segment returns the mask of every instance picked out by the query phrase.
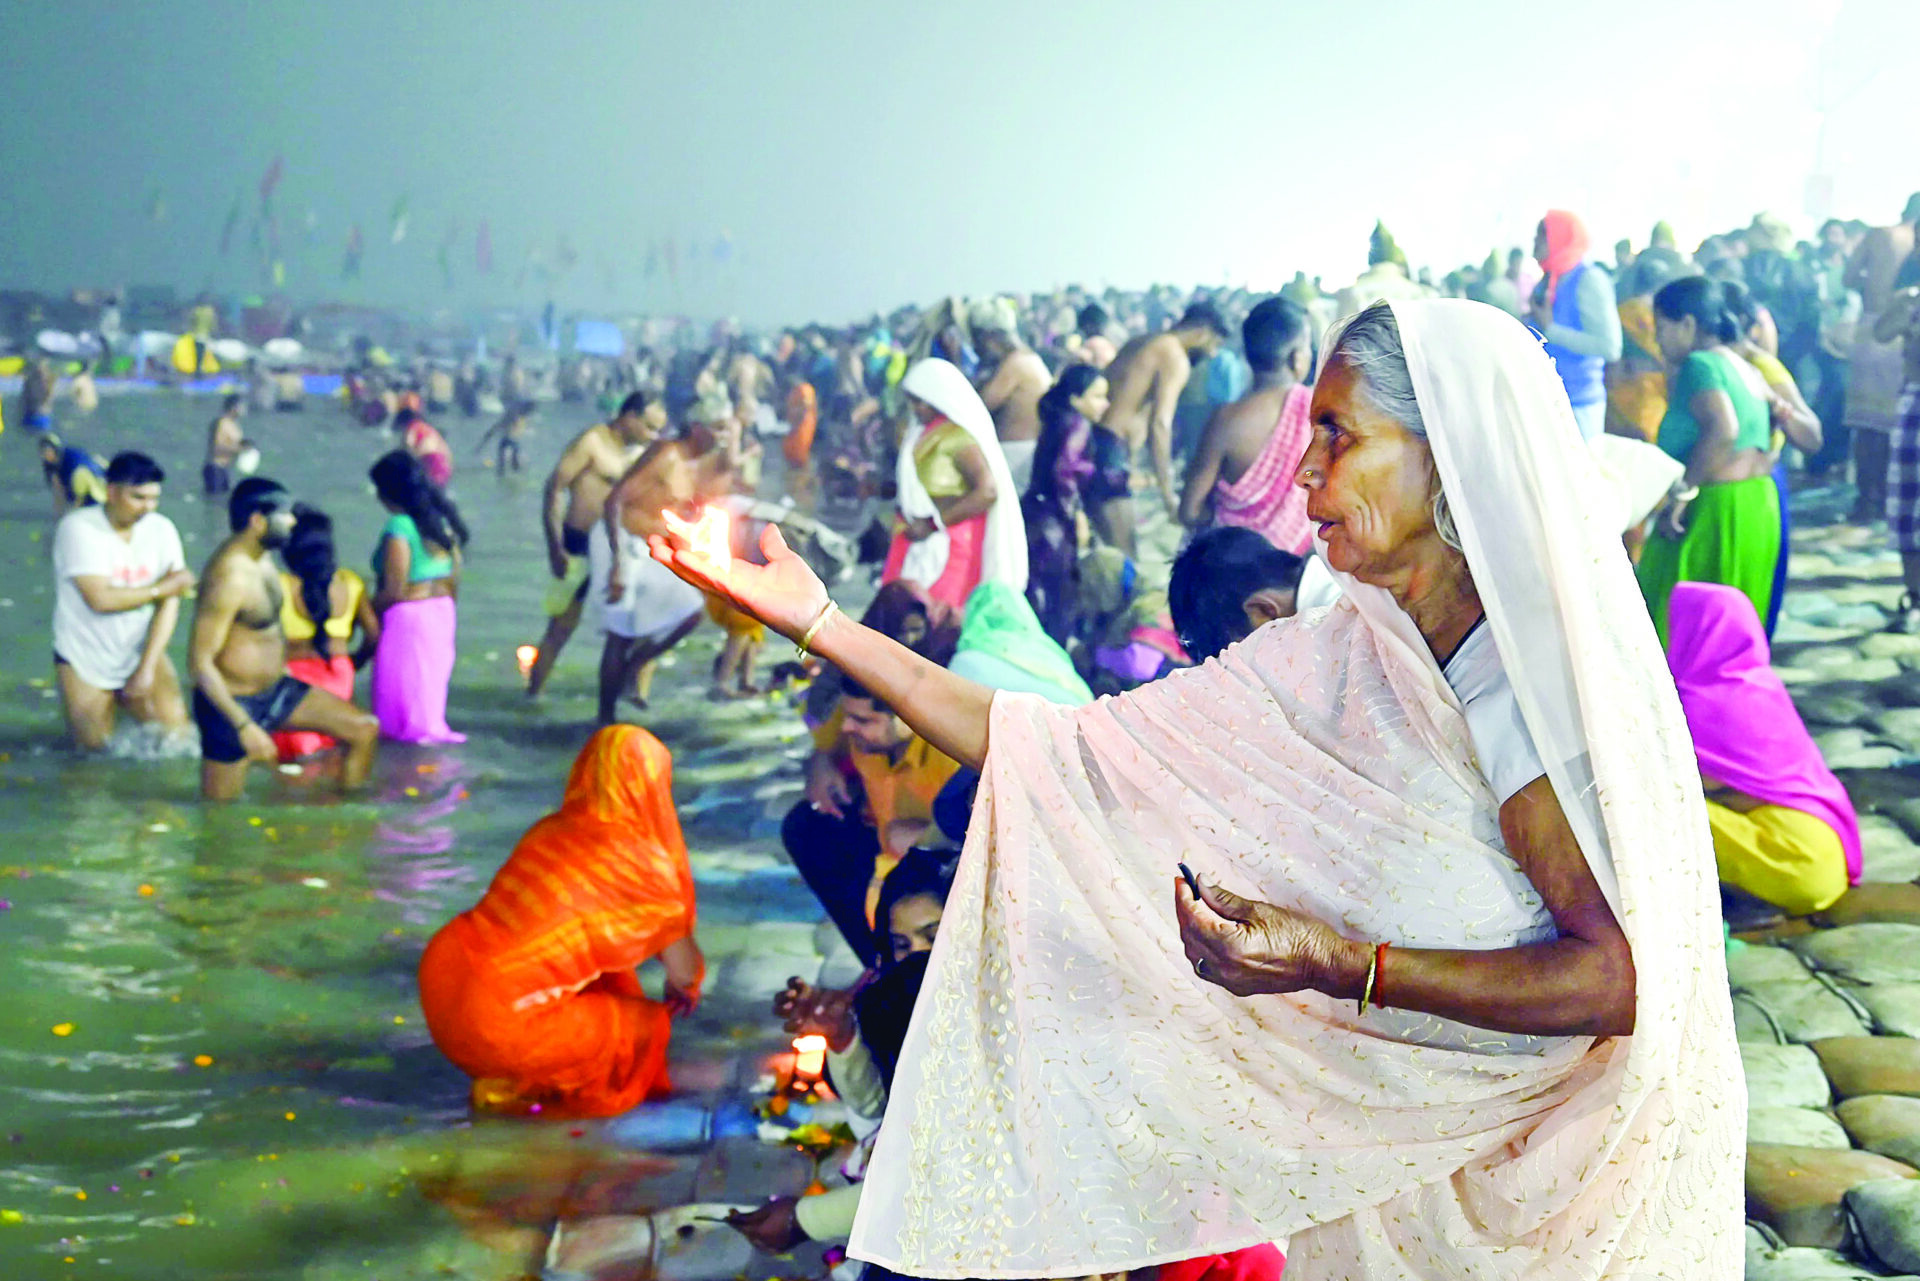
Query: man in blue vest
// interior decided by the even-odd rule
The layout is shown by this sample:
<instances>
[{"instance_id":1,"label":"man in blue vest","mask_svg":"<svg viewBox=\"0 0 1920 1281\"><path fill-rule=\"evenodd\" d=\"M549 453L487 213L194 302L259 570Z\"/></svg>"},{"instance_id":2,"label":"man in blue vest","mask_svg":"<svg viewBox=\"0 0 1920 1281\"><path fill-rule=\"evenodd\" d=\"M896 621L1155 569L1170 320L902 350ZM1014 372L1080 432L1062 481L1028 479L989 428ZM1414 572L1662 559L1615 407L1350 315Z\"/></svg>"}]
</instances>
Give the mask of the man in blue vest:
<instances>
[{"instance_id":1,"label":"man in blue vest","mask_svg":"<svg viewBox=\"0 0 1920 1281\"><path fill-rule=\"evenodd\" d=\"M1528 320L1542 337L1564 385L1582 435L1589 440L1603 432L1605 419L1604 365L1621 357L1622 333L1613 283L1605 271L1585 260L1590 237L1578 216L1563 210L1550 210L1538 226L1533 253L1545 274L1533 294Z\"/></svg>"}]
</instances>

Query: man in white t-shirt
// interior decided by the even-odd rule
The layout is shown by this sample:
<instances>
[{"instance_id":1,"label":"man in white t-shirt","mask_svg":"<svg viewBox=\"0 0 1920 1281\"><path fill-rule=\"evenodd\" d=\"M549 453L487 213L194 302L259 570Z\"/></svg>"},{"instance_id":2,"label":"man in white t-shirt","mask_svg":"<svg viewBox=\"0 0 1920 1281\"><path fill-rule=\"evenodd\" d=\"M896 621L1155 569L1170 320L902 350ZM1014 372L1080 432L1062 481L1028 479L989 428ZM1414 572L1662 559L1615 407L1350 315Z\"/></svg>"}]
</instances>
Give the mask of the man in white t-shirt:
<instances>
[{"instance_id":1,"label":"man in white t-shirt","mask_svg":"<svg viewBox=\"0 0 1920 1281\"><path fill-rule=\"evenodd\" d=\"M177 673L166 651L180 617L180 598L194 587L195 577L185 566L182 543L173 522L156 512L165 473L150 456L129 450L113 457L106 471L106 502L68 512L58 523L54 539L55 605L53 625L56 674L71 735L77 747L90 751L104 747L114 728L116 707L124 707L135 720L186 734L189 723Z\"/></svg>"}]
</instances>

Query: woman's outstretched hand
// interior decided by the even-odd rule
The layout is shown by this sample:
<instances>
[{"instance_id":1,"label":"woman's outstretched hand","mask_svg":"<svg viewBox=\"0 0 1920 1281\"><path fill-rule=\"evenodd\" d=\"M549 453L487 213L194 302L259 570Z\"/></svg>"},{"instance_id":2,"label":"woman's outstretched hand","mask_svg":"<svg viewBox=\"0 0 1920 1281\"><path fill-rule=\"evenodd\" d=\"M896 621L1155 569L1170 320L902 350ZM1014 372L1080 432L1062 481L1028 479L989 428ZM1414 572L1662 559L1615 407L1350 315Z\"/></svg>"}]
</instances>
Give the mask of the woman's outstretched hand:
<instances>
[{"instance_id":1,"label":"woman's outstretched hand","mask_svg":"<svg viewBox=\"0 0 1920 1281\"><path fill-rule=\"evenodd\" d=\"M1199 977L1241 997L1315 989L1332 995L1347 996L1355 944L1324 922L1286 908L1249 900L1203 881L1201 898L1195 897L1182 876L1174 876L1176 914L1184 950Z\"/></svg>"},{"instance_id":2,"label":"woman's outstretched hand","mask_svg":"<svg viewBox=\"0 0 1920 1281\"><path fill-rule=\"evenodd\" d=\"M797 641L819 617L829 599L827 589L808 564L788 547L777 525L769 524L761 535L761 550L768 564L757 565L735 558L719 564L693 548L680 536L650 535L648 542L652 556L691 585L724 598L782 634Z\"/></svg>"}]
</instances>

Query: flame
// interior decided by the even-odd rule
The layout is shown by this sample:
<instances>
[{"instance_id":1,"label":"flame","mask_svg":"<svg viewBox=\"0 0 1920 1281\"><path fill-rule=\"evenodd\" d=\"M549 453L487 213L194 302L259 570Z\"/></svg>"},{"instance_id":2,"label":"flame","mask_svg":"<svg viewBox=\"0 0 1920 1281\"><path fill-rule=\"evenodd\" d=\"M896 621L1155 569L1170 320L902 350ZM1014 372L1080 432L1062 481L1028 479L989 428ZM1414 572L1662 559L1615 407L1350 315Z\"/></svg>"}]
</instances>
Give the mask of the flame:
<instances>
[{"instance_id":1,"label":"flame","mask_svg":"<svg viewBox=\"0 0 1920 1281\"><path fill-rule=\"evenodd\" d=\"M532 669L539 656L538 646L527 644L516 647L515 655L519 671L522 677L530 675Z\"/></svg>"},{"instance_id":2,"label":"flame","mask_svg":"<svg viewBox=\"0 0 1920 1281\"><path fill-rule=\"evenodd\" d=\"M816 1034L797 1036L793 1042L795 1057L795 1078L809 1082L816 1081L823 1075L828 1044L824 1036Z\"/></svg>"},{"instance_id":3,"label":"flame","mask_svg":"<svg viewBox=\"0 0 1920 1281\"><path fill-rule=\"evenodd\" d=\"M701 510L696 520L690 523L671 510L663 510L661 516L669 531L685 543L690 550L724 571L732 561L731 520L729 513L720 506L707 506Z\"/></svg>"}]
</instances>

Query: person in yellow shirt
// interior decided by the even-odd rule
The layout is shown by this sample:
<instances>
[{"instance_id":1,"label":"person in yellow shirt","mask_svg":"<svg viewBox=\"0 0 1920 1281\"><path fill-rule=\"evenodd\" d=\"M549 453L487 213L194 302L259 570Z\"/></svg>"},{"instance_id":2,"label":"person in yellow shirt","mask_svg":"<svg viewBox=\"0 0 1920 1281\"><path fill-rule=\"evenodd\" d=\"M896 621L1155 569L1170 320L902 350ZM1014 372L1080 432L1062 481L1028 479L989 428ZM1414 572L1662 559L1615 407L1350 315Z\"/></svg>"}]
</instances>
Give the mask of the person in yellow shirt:
<instances>
[{"instance_id":1,"label":"person in yellow shirt","mask_svg":"<svg viewBox=\"0 0 1920 1281\"><path fill-rule=\"evenodd\" d=\"M835 771L835 779L810 780L808 799L789 812L781 834L791 860L856 955L871 966L883 951L873 925L872 909L879 882L933 827L933 802L959 765L912 732L893 710L863 687L849 680L843 682L837 716L820 727L820 772Z\"/></svg>"}]
</instances>

